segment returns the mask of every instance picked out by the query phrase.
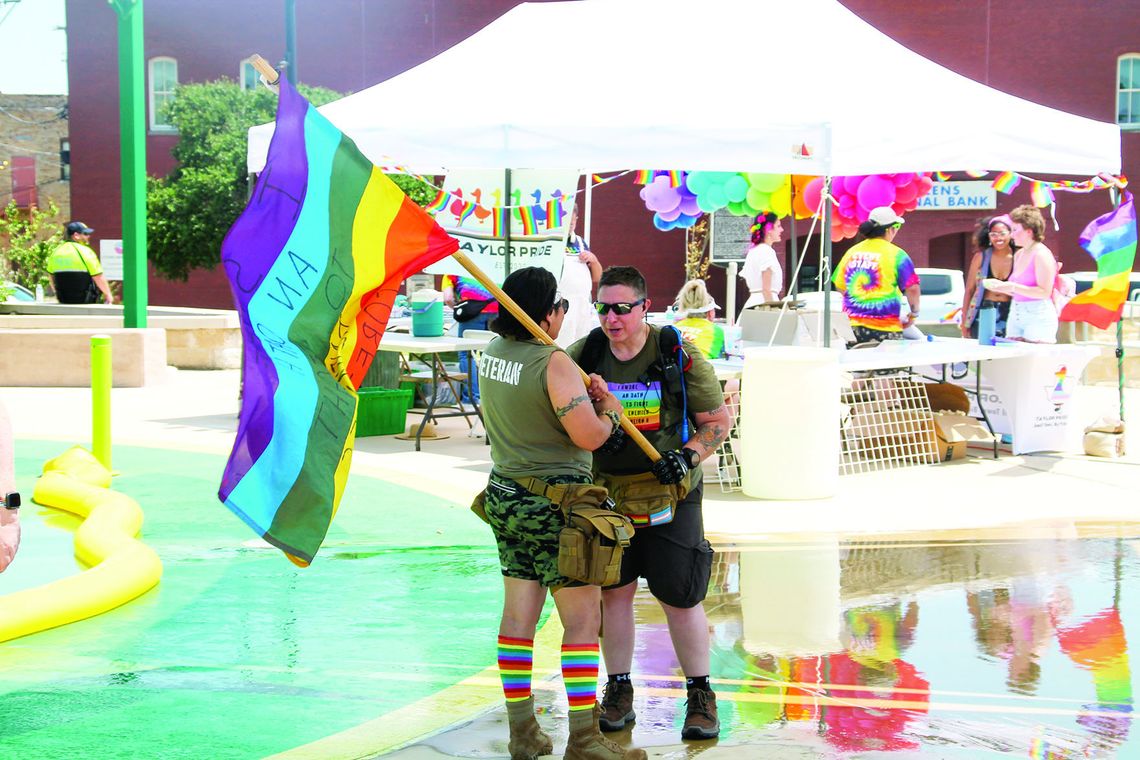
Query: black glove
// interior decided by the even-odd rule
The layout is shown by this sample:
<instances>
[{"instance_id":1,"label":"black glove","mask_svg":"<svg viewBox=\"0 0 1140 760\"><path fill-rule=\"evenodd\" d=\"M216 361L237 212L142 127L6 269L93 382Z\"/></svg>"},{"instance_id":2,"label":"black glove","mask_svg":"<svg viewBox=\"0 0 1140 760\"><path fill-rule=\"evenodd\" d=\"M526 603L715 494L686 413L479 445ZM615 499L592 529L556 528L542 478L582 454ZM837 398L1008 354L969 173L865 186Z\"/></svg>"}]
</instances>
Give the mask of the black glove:
<instances>
[{"instance_id":1,"label":"black glove","mask_svg":"<svg viewBox=\"0 0 1140 760\"><path fill-rule=\"evenodd\" d=\"M666 485L680 483L685 477L690 469L689 457L683 448L662 453L661 458L652 465L652 472L660 483Z\"/></svg>"}]
</instances>

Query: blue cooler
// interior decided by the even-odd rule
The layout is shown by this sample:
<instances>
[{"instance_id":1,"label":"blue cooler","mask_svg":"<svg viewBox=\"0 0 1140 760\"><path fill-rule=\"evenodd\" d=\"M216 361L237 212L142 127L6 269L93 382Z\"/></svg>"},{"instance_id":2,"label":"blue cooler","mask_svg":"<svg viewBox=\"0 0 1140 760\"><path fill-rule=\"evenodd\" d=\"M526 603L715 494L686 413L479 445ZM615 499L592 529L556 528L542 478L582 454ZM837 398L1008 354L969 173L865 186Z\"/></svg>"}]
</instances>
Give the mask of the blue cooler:
<instances>
[{"instance_id":1,"label":"blue cooler","mask_svg":"<svg viewBox=\"0 0 1140 760\"><path fill-rule=\"evenodd\" d=\"M410 300L412 314L411 331L412 336L427 337L435 337L442 336L444 332L443 326L444 320L442 294L437 291L424 289L415 292Z\"/></svg>"}]
</instances>

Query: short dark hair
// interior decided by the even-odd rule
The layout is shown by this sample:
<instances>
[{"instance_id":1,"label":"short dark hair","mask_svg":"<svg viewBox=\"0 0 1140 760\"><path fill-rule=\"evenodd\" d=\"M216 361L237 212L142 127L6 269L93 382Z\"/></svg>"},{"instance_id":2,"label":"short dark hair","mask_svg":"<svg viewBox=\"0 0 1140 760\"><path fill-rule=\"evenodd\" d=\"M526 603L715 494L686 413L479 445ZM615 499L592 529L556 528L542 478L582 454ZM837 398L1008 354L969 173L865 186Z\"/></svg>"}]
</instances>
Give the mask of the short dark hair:
<instances>
[{"instance_id":1,"label":"short dark hair","mask_svg":"<svg viewBox=\"0 0 1140 760\"><path fill-rule=\"evenodd\" d=\"M513 271L505 280L501 289L536 323L540 323L554 307L557 293L557 281L552 273L540 267L527 267ZM489 325L490 329L502 336L524 340L532 336L526 326L522 323L501 304L498 316Z\"/></svg>"},{"instance_id":2,"label":"short dark hair","mask_svg":"<svg viewBox=\"0 0 1140 760\"><path fill-rule=\"evenodd\" d=\"M599 290L603 287L619 285L631 288L640 299L646 297L646 283L644 277L637 268L630 266L611 266L604 270L597 285Z\"/></svg>"}]
</instances>

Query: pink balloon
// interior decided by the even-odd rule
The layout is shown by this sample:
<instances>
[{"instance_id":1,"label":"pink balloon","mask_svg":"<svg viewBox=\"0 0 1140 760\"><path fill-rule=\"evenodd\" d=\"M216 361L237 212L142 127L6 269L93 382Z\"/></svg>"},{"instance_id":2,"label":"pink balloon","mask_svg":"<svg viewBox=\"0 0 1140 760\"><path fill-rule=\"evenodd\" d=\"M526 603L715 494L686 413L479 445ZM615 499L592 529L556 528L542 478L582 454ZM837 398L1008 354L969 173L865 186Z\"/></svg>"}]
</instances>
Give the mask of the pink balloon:
<instances>
[{"instance_id":1,"label":"pink balloon","mask_svg":"<svg viewBox=\"0 0 1140 760\"><path fill-rule=\"evenodd\" d=\"M921 174L915 179L920 189L919 197L930 191L933 185L933 181L929 175L925 174Z\"/></svg>"},{"instance_id":2,"label":"pink balloon","mask_svg":"<svg viewBox=\"0 0 1140 760\"><path fill-rule=\"evenodd\" d=\"M814 212L819 209L823 182L822 177L816 177L804 186L803 193L803 200L806 207Z\"/></svg>"},{"instance_id":3,"label":"pink balloon","mask_svg":"<svg viewBox=\"0 0 1140 760\"><path fill-rule=\"evenodd\" d=\"M904 204L896 202L890 205L895 214L902 216L907 210Z\"/></svg>"},{"instance_id":4,"label":"pink balloon","mask_svg":"<svg viewBox=\"0 0 1140 760\"><path fill-rule=\"evenodd\" d=\"M911 173L901 173L894 175L893 180L896 187L901 187L909 184L915 179L915 174Z\"/></svg>"},{"instance_id":5,"label":"pink balloon","mask_svg":"<svg viewBox=\"0 0 1140 760\"><path fill-rule=\"evenodd\" d=\"M905 185L896 187L895 201L899 203L905 203L915 199L918 193L918 185L913 181Z\"/></svg>"},{"instance_id":6,"label":"pink balloon","mask_svg":"<svg viewBox=\"0 0 1140 760\"><path fill-rule=\"evenodd\" d=\"M859 187L857 197L859 205L869 211L877 207L890 205L895 200L896 194L895 183L890 179L880 175L873 175L865 178ZM866 219L865 214L861 218Z\"/></svg>"},{"instance_id":7,"label":"pink balloon","mask_svg":"<svg viewBox=\"0 0 1140 760\"><path fill-rule=\"evenodd\" d=\"M861 203L857 207L855 215L856 220L860 222L865 221L868 219L871 209L866 208Z\"/></svg>"},{"instance_id":8,"label":"pink balloon","mask_svg":"<svg viewBox=\"0 0 1140 760\"><path fill-rule=\"evenodd\" d=\"M840 214L847 216L854 216L857 203L855 196L850 195L846 195L839 199L838 208Z\"/></svg>"},{"instance_id":9,"label":"pink balloon","mask_svg":"<svg viewBox=\"0 0 1140 760\"><path fill-rule=\"evenodd\" d=\"M856 175L842 178L845 191L852 195L856 195L861 184L866 177L862 175Z\"/></svg>"}]
</instances>

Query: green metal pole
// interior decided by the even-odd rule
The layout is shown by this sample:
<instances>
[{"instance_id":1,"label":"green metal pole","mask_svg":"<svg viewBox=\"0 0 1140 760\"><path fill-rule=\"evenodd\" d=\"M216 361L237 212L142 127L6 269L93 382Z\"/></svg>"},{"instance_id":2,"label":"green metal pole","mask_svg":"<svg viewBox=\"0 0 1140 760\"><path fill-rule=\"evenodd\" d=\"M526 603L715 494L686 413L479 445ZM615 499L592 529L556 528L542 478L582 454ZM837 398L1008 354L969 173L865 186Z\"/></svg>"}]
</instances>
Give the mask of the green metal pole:
<instances>
[{"instance_id":1,"label":"green metal pole","mask_svg":"<svg viewBox=\"0 0 1140 760\"><path fill-rule=\"evenodd\" d=\"M122 236L124 264L123 285L124 326L128 328L143 328L147 325L146 184L146 119L144 75L143 0L109 0L118 17L120 100Z\"/></svg>"},{"instance_id":2,"label":"green metal pole","mask_svg":"<svg viewBox=\"0 0 1140 760\"><path fill-rule=\"evenodd\" d=\"M111 337L106 335L92 335L91 341L92 432L92 453L109 471L112 466L110 427L112 367Z\"/></svg>"}]
</instances>

